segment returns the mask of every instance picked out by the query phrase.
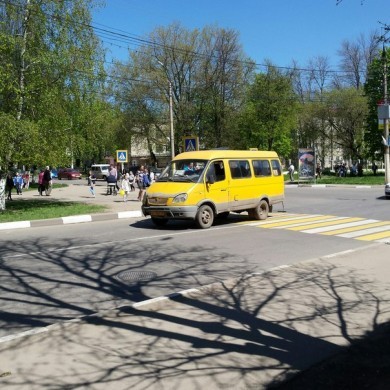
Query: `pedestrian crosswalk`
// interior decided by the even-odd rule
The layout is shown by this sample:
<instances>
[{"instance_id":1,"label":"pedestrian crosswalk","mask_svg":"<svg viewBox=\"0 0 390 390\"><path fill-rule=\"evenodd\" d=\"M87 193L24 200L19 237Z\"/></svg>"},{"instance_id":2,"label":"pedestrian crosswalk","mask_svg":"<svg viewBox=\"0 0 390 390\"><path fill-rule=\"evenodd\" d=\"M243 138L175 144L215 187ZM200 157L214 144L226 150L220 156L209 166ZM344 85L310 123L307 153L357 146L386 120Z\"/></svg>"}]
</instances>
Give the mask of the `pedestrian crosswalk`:
<instances>
[{"instance_id":1,"label":"pedestrian crosswalk","mask_svg":"<svg viewBox=\"0 0 390 390\"><path fill-rule=\"evenodd\" d=\"M267 220L251 222L249 225L266 229L282 229L301 232L308 234L317 234L347 238L352 238L357 240L381 242L390 242L390 221L383 221L372 219L368 219L356 217L340 217L331 215L307 214L279 214L273 213Z\"/></svg>"}]
</instances>

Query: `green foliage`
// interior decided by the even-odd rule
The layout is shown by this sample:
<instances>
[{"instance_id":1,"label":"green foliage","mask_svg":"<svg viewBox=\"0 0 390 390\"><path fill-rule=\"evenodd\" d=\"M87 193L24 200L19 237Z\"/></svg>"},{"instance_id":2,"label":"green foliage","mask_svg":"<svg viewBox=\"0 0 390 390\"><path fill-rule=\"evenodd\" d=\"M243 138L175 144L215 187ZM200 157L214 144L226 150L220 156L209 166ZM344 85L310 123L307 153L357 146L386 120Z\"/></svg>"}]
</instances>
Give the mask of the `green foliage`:
<instances>
[{"instance_id":1,"label":"green foliage","mask_svg":"<svg viewBox=\"0 0 390 390\"><path fill-rule=\"evenodd\" d=\"M115 86L116 99L126 119L120 133L131 138L132 144L144 135L148 145L166 145L170 134L169 115L169 84L172 84L172 92L176 153L179 152L182 137L191 135L199 136L202 148L210 148L226 146L226 141L230 139L232 123L237 112L242 104L244 91L253 66L245 57L239 44L237 32L217 28L207 27L201 31L197 30L189 31L177 23L165 28L158 28L150 34L150 40L155 42L156 46L147 45L132 53L128 64L116 64L114 73L120 75L122 81ZM144 83L140 80L151 80Z\"/></svg>"},{"instance_id":2,"label":"green foliage","mask_svg":"<svg viewBox=\"0 0 390 390\"><path fill-rule=\"evenodd\" d=\"M31 164L70 165L71 158L91 158L91 153L99 156L99 146L106 137L106 125L102 127L102 115L97 114L98 110L108 108L101 95L104 89L105 75L103 67L104 54L99 42L91 27L91 7L97 3L93 0L78 0L50 1L32 0L0 4L0 11L4 21L0 26L0 55L3 61L0 73L0 112L19 121L11 126L10 118L3 126L8 129L1 139L1 159L8 163Z\"/></svg>"},{"instance_id":3,"label":"green foliage","mask_svg":"<svg viewBox=\"0 0 390 390\"><path fill-rule=\"evenodd\" d=\"M382 58L375 58L369 67L367 81L364 87L365 93L368 99L369 111L367 117L367 122L365 136L365 140L367 144L367 156L378 160L383 158L384 149L381 141L382 139L383 131L379 129L378 122L377 106L378 102L382 101L384 96L383 79L384 81L384 61L387 61L388 96L390 96L390 47L382 54Z\"/></svg>"},{"instance_id":4,"label":"green foliage","mask_svg":"<svg viewBox=\"0 0 390 390\"><path fill-rule=\"evenodd\" d=\"M284 75L273 66L269 65L266 73L256 75L254 83L249 86L246 103L241 113L238 126L241 141L240 144L241 148L257 147L262 150L274 150L283 155L287 155L291 150L291 133L296 126L298 107L290 79Z\"/></svg>"}]
</instances>

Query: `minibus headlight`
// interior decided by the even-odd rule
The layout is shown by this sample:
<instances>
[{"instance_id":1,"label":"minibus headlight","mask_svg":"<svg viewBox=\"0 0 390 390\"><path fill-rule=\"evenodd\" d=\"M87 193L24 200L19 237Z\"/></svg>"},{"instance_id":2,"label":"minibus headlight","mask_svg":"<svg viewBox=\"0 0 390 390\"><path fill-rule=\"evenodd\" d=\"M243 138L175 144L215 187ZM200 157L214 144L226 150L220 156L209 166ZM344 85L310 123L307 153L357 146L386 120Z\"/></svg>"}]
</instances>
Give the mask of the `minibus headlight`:
<instances>
[{"instance_id":1,"label":"minibus headlight","mask_svg":"<svg viewBox=\"0 0 390 390\"><path fill-rule=\"evenodd\" d=\"M187 193L181 193L174 197L172 203L181 203L186 201L188 196Z\"/></svg>"}]
</instances>

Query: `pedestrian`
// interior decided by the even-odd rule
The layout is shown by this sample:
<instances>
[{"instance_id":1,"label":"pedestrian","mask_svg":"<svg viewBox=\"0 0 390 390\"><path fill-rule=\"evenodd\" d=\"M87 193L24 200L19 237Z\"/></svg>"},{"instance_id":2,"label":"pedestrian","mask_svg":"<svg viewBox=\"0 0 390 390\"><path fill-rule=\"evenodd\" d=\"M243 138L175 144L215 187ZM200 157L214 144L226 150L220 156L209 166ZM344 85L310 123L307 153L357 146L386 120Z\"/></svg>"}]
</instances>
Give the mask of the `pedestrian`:
<instances>
[{"instance_id":1,"label":"pedestrian","mask_svg":"<svg viewBox=\"0 0 390 390\"><path fill-rule=\"evenodd\" d=\"M144 170L145 170L144 166L141 166L139 170L137 172L136 179L137 185L139 189L138 198L137 196L138 201L142 201L145 191L145 187L143 178L144 174Z\"/></svg>"},{"instance_id":2,"label":"pedestrian","mask_svg":"<svg viewBox=\"0 0 390 390\"><path fill-rule=\"evenodd\" d=\"M124 202L127 202L127 198L129 193L131 189L130 186L129 177L130 177L128 173L127 173L122 177L121 188L124 192L123 199L124 197Z\"/></svg>"},{"instance_id":3,"label":"pedestrian","mask_svg":"<svg viewBox=\"0 0 390 390\"><path fill-rule=\"evenodd\" d=\"M318 179L321 179L322 170L321 165L320 163L317 163L316 170L316 175Z\"/></svg>"},{"instance_id":4,"label":"pedestrian","mask_svg":"<svg viewBox=\"0 0 390 390\"><path fill-rule=\"evenodd\" d=\"M46 196L50 196L52 188L52 179L51 175L50 168L49 166L46 166L43 176L43 188L44 186Z\"/></svg>"},{"instance_id":5,"label":"pedestrian","mask_svg":"<svg viewBox=\"0 0 390 390\"><path fill-rule=\"evenodd\" d=\"M294 174L295 168L293 164L291 163L289 167L288 168L289 175L291 183L292 182L294 182Z\"/></svg>"},{"instance_id":6,"label":"pedestrian","mask_svg":"<svg viewBox=\"0 0 390 390\"><path fill-rule=\"evenodd\" d=\"M41 197L43 195L44 185L44 171L45 170L41 169L39 174L38 177L38 191Z\"/></svg>"},{"instance_id":7,"label":"pedestrian","mask_svg":"<svg viewBox=\"0 0 390 390\"><path fill-rule=\"evenodd\" d=\"M25 171L24 175L23 176L23 187L24 189L28 189L29 187L30 177L30 173L29 171Z\"/></svg>"},{"instance_id":8,"label":"pedestrian","mask_svg":"<svg viewBox=\"0 0 390 390\"><path fill-rule=\"evenodd\" d=\"M363 166L362 162L359 161L357 167L358 176L361 177L363 176Z\"/></svg>"},{"instance_id":9,"label":"pedestrian","mask_svg":"<svg viewBox=\"0 0 390 390\"><path fill-rule=\"evenodd\" d=\"M376 162L373 162L372 166L372 170L375 177L376 176L377 170L378 168L376 164L374 163Z\"/></svg>"},{"instance_id":10,"label":"pedestrian","mask_svg":"<svg viewBox=\"0 0 390 390\"><path fill-rule=\"evenodd\" d=\"M153 183L155 180L155 175L153 171L149 170L149 173L150 183Z\"/></svg>"},{"instance_id":11,"label":"pedestrian","mask_svg":"<svg viewBox=\"0 0 390 390\"><path fill-rule=\"evenodd\" d=\"M89 171L88 182L89 190L94 198L95 198L95 186L96 178L93 174L92 171Z\"/></svg>"},{"instance_id":12,"label":"pedestrian","mask_svg":"<svg viewBox=\"0 0 390 390\"><path fill-rule=\"evenodd\" d=\"M117 192L119 189L119 187L117 183L118 178L118 174L117 170L112 163L111 165L110 163L109 176L112 176L112 178L115 178L115 185ZM111 178L111 182L113 182L112 180Z\"/></svg>"},{"instance_id":13,"label":"pedestrian","mask_svg":"<svg viewBox=\"0 0 390 390\"><path fill-rule=\"evenodd\" d=\"M130 171L129 174L129 181L131 192L135 191L135 177L132 171Z\"/></svg>"},{"instance_id":14,"label":"pedestrian","mask_svg":"<svg viewBox=\"0 0 390 390\"><path fill-rule=\"evenodd\" d=\"M22 177L17 171L14 178L13 177L14 185L14 186L18 195L22 195L23 179Z\"/></svg>"},{"instance_id":15,"label":"pedestrian","mask_svg":"<svg viewBox=\"0 0 390 390\"><path fill-rule=\"evenodd\" d=\"M13 201L11 194L14 187L14 181L12 177L11 173L8 173L6 180L6 184L7 200Z\"/></svg>"}]
</instances>

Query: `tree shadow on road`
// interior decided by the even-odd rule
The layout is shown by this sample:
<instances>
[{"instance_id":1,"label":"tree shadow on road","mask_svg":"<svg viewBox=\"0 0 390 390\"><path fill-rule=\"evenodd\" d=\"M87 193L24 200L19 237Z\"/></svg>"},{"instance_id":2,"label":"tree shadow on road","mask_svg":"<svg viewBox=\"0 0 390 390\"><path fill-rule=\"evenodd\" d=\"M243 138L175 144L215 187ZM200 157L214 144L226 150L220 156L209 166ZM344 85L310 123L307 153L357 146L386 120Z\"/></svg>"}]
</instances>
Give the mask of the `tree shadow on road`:
<instances>
[{"instance_id":1,"label":"tree shadow on road","mask_svg":"<svg viewBox=\"0 0 390 390\"><path fill-rule=\"evenodd\" d=\"M154 248L139 250L139 243L116 243L106 248L93 246L80 254L76 242L69 242L68 248L43 254L45 249L36 242L36 252L29 251L28 261L10 255L12 243L4 249L0 285L2 308L0 319L3 330L22 330L59 323L41 334L0 343L1 366L11 374L0 378L5 388L42 388L59 389L98 388L258 388L280 382L361 338L367 329L375 330L389 317L390 291L361 273L346 267L336 267L331 260L305 264L252 276L244 259L233 259L226 253L217 253L212 246L204 247L184 248L162 242ZM159 296L161 291L178 291L190 285L198 290L135 307L128 302L139 302ZM138 272L142 270L155 273L156 277L129 284L117 277L122 272ZM166 258L174 259L175 267L167 267ZM240 276L228 279L234 269ZM81 316L81 320L69 323L65 321ZM100 310L105 315L93 315Z\"/></svg>"}]
</instances>

